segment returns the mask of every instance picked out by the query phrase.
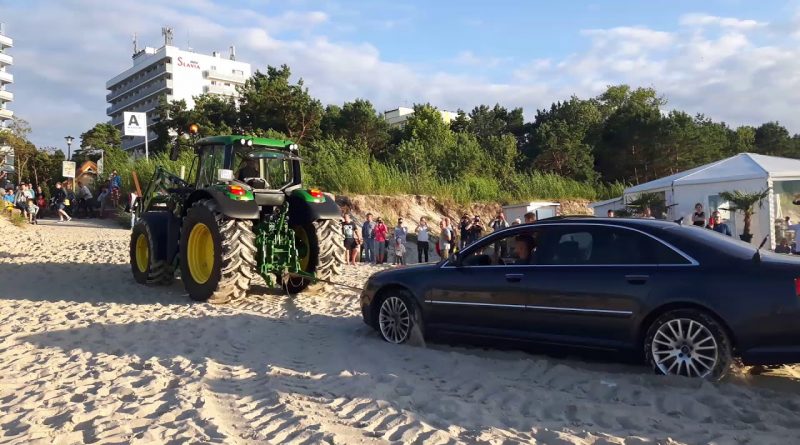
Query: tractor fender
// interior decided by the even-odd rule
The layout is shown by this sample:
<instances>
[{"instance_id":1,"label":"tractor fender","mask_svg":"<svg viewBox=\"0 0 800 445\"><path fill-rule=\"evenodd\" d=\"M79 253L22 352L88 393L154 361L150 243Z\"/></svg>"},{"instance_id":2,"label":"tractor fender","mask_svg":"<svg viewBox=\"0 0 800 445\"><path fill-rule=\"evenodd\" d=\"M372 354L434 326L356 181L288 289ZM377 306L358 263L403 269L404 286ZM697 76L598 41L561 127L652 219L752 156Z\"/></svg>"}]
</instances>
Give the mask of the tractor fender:
<instances>
[{"instance_id":1,"label":"tractor fender","mask_svg":"<svg viewBox=\"0 0 800 445\"><path fill-rule=\"evenodd\" d=\"M167 256L167 246L171 212L161 211L152 211L143 213L139 219L148 225L150 233L153 237L153 241L155 248L154 255L157 260L166 260Z\"/></svg>"},{"instance_id":2,"label":"tractor fender","mask_svg":"<svg viewBox=\"0 0 800 445\"><path fill-rule=\"evenodd\" d=\"M293 193L287 197L289 204L289 210L288 215L292 225L306 224L314 221L321 220L342 219L341 211L339 207L332 196L326 194L324 200L318 200L321 202L311 202L305 198L302 193Z\"/></svg>"},{"instance_id":3,"label":"tractor fender","mask_svg":"<svg viewBox=\"0 0 800 445\"><path fill-rule=\"evenodd\" d=\"M197 190L190 195L186 202L184 213L193 205L193 203L202 199L213 199L217 205L218 211L229 218L238 219L259 219L260 208L255 200L239 201L228 198L225 194L220 191L210 188Z\"/></svg>"}]
</instances>

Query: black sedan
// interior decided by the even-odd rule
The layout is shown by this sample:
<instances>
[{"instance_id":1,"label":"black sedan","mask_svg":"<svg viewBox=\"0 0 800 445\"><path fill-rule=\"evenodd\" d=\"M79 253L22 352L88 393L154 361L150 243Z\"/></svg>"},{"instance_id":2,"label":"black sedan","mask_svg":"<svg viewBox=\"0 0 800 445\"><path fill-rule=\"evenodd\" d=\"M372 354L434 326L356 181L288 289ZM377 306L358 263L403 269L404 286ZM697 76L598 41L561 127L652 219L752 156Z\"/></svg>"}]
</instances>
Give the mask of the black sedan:
<instances>
[{"instance_id":1,"label":"black sedan","mask_svg":"<svg viewBox=\"0 0 800 445\"><path fill-rule=\"evenodd\" d=\"M398 268L374 274L368 281L360 301L364 320L390 343L406 343L415 325L425 333L442 332L521 340L551 345L564 345L639 353L658 373L717 379L726 374L735 355L746 364L768 365L800 362L800 258L772 253L706 229L656 220L591 218L551 219L508 228L485 237L448 260L435 264Z\"/></svg>"}]
</instances>

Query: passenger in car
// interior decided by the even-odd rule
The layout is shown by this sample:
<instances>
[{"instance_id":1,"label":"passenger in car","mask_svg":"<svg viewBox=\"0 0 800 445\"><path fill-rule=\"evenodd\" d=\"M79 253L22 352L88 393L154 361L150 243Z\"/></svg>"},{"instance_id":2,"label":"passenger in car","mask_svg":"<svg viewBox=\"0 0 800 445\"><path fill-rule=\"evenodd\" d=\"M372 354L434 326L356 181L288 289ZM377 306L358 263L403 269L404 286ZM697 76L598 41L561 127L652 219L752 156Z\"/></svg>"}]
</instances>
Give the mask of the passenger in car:
<instances>
[{"instance_id":1,"label":"passenger in car","mask_svg":"<svg viewBox=\"0 0 800 445\"><path fill-rule=\"evenodd\" d=\"M536 247L536 241L531 235L520 235L515 238L515 252L518 258L515 262L516 265L527 265L535 263L534 259Z\"/></svg>"}]
</instances>

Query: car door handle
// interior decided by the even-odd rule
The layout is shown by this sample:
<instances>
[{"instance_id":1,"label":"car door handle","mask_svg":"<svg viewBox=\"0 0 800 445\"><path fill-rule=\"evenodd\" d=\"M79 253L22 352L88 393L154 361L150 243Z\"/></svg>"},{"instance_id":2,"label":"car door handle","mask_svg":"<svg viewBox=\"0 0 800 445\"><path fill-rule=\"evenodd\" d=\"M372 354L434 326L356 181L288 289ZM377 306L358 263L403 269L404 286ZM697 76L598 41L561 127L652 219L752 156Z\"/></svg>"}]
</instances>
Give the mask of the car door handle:
<instances>
[{"instance_id":1,"label":"car door handle","mask_svg":"<svg viewBox=\"0 0 800 445\"><path fill-rule=\"evenodd\" d=\"M505 277L507 281L512 282L520 282L525 274L506 274Z\"/></svg>"},{"instance_id":2,"label":"car door handle","mask_svg":"<svg viewBox=\"0 0 800 445\"><path fill-rule=\"evenodd\" d=\"M649 278L649 275L626 275L625 278L630 284L645 284Z\"/></svg>"}]
</instances>

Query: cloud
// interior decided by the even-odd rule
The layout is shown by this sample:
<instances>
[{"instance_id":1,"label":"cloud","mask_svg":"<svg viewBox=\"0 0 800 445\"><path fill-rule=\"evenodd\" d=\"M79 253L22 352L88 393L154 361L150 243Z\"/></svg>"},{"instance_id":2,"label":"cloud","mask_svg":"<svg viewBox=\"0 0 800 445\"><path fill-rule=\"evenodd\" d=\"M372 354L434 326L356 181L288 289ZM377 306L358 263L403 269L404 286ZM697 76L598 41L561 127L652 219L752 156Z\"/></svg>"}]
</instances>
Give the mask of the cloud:
<instances>
[{"instance_id":1,"label":"cloud","mask_svg":"<svg viewBox=\"0 0 800 445\"><path fill-rule=\"evenodd\" d=\"M693 13L684 15L679 20L680 25L685 26L704 28L710 26L716 26L722 28L728 28L742 31L751 30L766 26L766 23L748 19L740 19L728 17L720 17L704 14Z\"/></svg>"},{"instance_id":2,"label":"cloud","mask_svg":"<svg viewBox=\"0 0 800 445\"><path fill-rule=\"evenodd\" d=\"M796 29L790 26L699 14L684 15L666 31L639 26L625 26L577 31L586 43L584 50L517 61L467 49L436 66L419 66L387 60L378 47L368 42L336 40L323 33L340 25L336 15L314 10L278 10L274 3L249 2L252 8L239 8L231 15L229 1L196 0L169 7L157 0L140 0L136 3L95 0L44 1L32 0L4 5L10 35L15 38L14 101L11 108L32 124L34 142L41 145L62 145L65 134L77 136L97 122L106 121L105 81L130 66L131 33L138 32L141 44L158 45L161 25L170 23L175 29L175 43L182 47L189 38L194 49L208 53L236 44L240 60L249 61L255 70L287 62L296 77L302 77L313 94L326 103L339 103L360 97L371 100L380 111L415 102L430 102L444 109L469 109L482 103L524 107L530 119L537 109L575 94L586 98L601 93L609 84L628 83L634 86L653 86L670 101L669 106L736 124L754 124L777 119L794 131L800 131L800 119L793 107L800 100L800 51L789 37Z\"/></svg>"}]
</instances>

